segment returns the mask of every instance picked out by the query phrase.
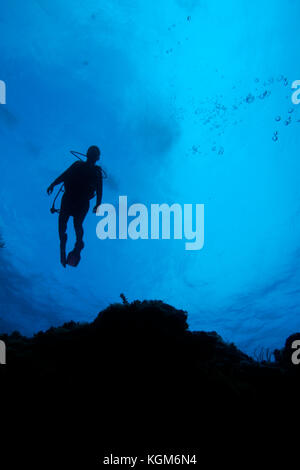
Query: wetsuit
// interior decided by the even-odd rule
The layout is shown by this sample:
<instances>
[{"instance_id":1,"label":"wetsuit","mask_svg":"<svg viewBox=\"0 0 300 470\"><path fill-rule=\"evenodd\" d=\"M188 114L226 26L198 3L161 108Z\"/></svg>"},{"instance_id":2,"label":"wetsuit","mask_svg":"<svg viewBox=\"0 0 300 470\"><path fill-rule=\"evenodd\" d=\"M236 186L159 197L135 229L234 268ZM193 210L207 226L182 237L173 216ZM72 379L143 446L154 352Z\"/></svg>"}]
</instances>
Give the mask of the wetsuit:
<instances>
[{"instance_id":1,"label":"wetsuit","mask_svg":"<svg viewBox=\"0 0 300 470\"><path fill-rule=\"evenodd\" d=\"M55 184L64 183L65 191L62 199L59 217L59 235L61 244L65 245L67 238L66 230L69 218L73 215L74 226L76 237L76 242L75 249L81 250L83 247L83 222L89 210L90 205L90 201L97 193L97 204L101 204L102 194L102 172L100 167L87 162L80 162L73 163L55 182Z\"/></svg>"}]
</instances>

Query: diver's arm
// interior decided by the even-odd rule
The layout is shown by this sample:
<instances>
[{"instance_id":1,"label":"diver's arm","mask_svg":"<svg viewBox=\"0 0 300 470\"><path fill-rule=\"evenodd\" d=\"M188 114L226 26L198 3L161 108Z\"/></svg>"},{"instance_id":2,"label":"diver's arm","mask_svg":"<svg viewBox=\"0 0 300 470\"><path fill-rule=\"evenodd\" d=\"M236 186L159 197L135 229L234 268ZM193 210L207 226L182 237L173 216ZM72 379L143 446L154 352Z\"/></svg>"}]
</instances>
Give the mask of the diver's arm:
<instances>
[{"instance_id":1,"label":"diver's arm","mask_svg":"<svg viewBox=\"0 0 300 470\"><path fill-rule=\"evenodd\" d=\"M102 184L102 174L101 177L98 179L97 184L96 193L97 197L97 201L96 203L98 207L101 204L102 198L103 185Z\"/></svg>"},{"instance_id":2,"label":"diver's arm","mask_svg":"<svg viewBox=\"0 0 300 470\"><path fill-rule=\"evenodd\" d=\"M66 177L69 171L74 165L74 164L70 167L57 178L54 180L48 188L47 191L48 195L52 194L54 187L59 184L64 183Z\"/></svg>"},{"instance_id":3,"label":"diver's arm","mask_svg":"<svg viewBox=\"0 0 300 470\"><path fill-rule=\"evenodd\" d=\"M66 172L65 172L59 176L56 180L54 180L48 188L47 191L48 195L51 195L55 186L59 184L64 182L64 177Z\"/></svg>"},{"instance_id":4,"label":"diver's arm","mask_svg":"<svg viewBox=\"0 0 300 470\"><path fill-rule=\"evenodd\" d=\"M97 179L96 194L97 198L96 203L96 205L92 211L96 213L99 206L100 206L102 199L103 186L102 181L102 173Z\"/></svg>"}]
</instances>

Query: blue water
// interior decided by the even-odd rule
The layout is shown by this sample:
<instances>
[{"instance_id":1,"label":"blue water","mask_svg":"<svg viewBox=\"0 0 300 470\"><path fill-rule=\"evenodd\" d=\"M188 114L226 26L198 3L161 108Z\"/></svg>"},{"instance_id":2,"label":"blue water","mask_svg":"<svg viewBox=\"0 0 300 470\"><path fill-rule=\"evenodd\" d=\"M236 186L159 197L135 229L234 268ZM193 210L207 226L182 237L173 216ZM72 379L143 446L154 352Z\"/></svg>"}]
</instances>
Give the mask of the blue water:
<instances>
[{"instance_id":1,"label":"blue water","mask_svg":"<svg viewBox=\"0 0 300 470\"><path fill-rule=\"evenodd\" d=\"M254 0L250 2L211 0L109 0L103 1L11 0L0 8L0 77L7 85L7 104L0 105L1 185L1 206L0 227L5 246L0 252L1 299L0 332L16 330L28 335L68 320L89 321L106 305L118 301L121 291L130 299L160 299L188 311L190 328L215 330L250 354L260 347L280 347L289 334L299 330L300 282L300 187L299 182L300 106L291 103L292 82L300 78L298 54L300 45L299 24L300 5L296 0ZM97 217L90 212L85 227L86 246L79 268L64 270L59 264L57 217L49 213L51 202L45 188L74 160L69 150L84 151L94 143L102 149L101 163L108 174L104 187L103 202L117 203L119 195L127 195L129 203L205 203L205 245L201 251L185 251L183 242L163 240L99 240L96 236Z\"/></svg>"}]
</instances>

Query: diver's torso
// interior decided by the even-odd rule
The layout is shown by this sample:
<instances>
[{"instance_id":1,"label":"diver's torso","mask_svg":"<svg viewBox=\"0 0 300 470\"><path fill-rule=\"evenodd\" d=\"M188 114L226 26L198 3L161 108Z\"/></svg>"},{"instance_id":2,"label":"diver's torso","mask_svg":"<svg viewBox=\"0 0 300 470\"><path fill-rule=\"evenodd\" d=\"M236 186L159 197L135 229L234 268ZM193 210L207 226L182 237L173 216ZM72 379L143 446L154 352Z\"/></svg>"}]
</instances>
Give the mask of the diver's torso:
<instances>
[{"instance_id":1,"label":"diver's torso","mask_svg":"<svg viewBox=\"0 0 300 470\"><path fill-rule=\"evenodd\" d=\"M101 177L101 172L100 168L94 165L91 165L85 162L76 162L69 170L66 175L64 183L65 187L65 196L71 200L81 202L90 200L94 197L97 184L97 178Z\"/></svg>"}]
</instances>

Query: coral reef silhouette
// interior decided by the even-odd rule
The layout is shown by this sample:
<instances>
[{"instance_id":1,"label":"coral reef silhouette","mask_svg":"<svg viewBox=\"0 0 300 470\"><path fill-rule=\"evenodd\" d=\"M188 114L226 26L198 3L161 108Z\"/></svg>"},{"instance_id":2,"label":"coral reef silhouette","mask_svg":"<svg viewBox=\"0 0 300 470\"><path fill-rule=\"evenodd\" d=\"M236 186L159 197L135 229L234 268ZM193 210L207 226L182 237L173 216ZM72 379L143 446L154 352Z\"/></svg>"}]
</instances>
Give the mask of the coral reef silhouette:
<instances>
[{"instance_id":1,"label":"coral reef silhouette","mask_svg":"<svg viewBox=\"0 0 300 470\"><path fill-rule=\"evenodd\" d=\"M110 305L90 323L69 322L27 338L17 332L0 336L7 346L7 365L0 368L2 387L2 399L12 404L20 423L35 422L36 440L49 458L59 448L65 452L69 460L80 452L88 469L87 460L96 458L107 449L126 448L127 454L143 449L184 448L201 445L201 452L210 452L219 434L224 445L233 439L240 447L244 441L239 442L240 424L247 425L258 415L267 422L278 403L297 400L300 371L290 360L290 340L286 341L285 349L275 352L275 362L257 361L243 353L233 344L228 344L215 332L189 331L186 313L160 301L129 302L122 293L123 303ZM235 438L228 430L228 421L235 422ZM48 438L39 435L39 429L44 429L46 424Z\"/></svg>"}]
</instances>

